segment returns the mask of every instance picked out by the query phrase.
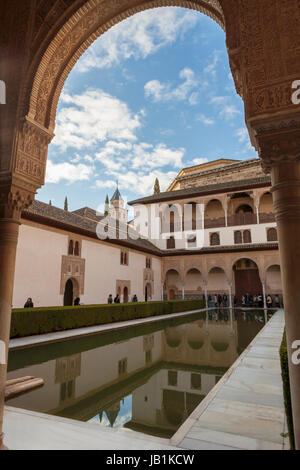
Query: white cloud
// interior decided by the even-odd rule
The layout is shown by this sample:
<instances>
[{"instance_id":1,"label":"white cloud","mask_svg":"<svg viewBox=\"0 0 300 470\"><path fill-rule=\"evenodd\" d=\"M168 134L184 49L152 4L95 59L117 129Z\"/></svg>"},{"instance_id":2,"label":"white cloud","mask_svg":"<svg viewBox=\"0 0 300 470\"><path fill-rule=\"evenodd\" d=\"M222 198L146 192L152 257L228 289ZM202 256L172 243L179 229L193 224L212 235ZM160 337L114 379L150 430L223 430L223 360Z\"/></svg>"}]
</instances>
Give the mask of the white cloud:
<instances>
[{"instance_id":1,"label":"white cloud","mask_svg":"<svg viewBox=\"0 0 300 470\"><path fill-rule=\"evenodd\" d=\"M213 57L212 61L209 65L204 68L204 73L210 75L215 81L217 74L217 66L219 62L220 55L220 51L215 50L213 53Z\"/></svg>"},{"instance_id":2,"label":"white cloud","mask_svg":"<svg viewBox=\"0 0 300 470\"><path fill-rule=\"evenodd\" d=\"M231 103L231 97L227 96L216 96L212 98L210 102L215 105L219 108L219 117L223 118L228 121L234 119L237 115L241 114L237 107Z\"/></svg>"},{"instance_id":3,"label":"white cloud","mask_svg":"<svg viewBox=\"0 0 300 470\"><path fill-rule=\"evenodd\" d=\"M204 164L208 162L209 160L206 158L196 158L191 161L187 163L191 166L194 166Z\"/></svg>"},{"instance_id":4,"label":"white cloud","mask_svg":"<svg viewBox=\"0 0 300 470\"><path fill-rule=\"evenodd\" d=\"M108 31L95 42L82 57L74 69L78 72L86 72L92 68L109 68L131 58L138 59L144 59L158 51L160 49L175 42L178 38L182 38L189 29L194 28L200 16L198 13L190 11L184 11L174 8L158 8L139 13L120 23Z\"/></svg>"},{"instance_id":5,"label":"white cloud","mask_svg":"<svg viewBox=\"0 0 300 470\"><path fill-rule=\"evenodd\" d=\"M182 161L185 151L183 148L175 149L169 149L166 145L161 143L154 146L148 144L142 143L134 145L133 150L133 156L131 164L132 168L135 169L147 168L148 169L158 168L167 166L171 166L175 168L179 168L182 167Z\"/></svg>"},{"instance_id":6,"label":"white cloud","mask_svg":"<svg viewBox=\"0 0 300 470\"><path fill-rule=\"evenodd\" d=\"M205 125L214 125L215 123L216 122L212 119L202 114L198 114L197 116L197 120L204 124Z\"/></svg>"},{"instance_id":7,"label":"white cloud","mask_svg":"<svg viewBox=\"0 0 300 470\"><path fill-rule=\"evenodd\" d=\"M140 119L140 115L131 112L126 103L100 90L89 90L79 95L62 94L61 99L62 103L67 105L60 110L57 116L55 133L57 133L52 143L57 146L62 150L72 147L78 149L87 148L104 141L108 139L125 140L134 141L136 138L135 131L141 126Z\"/></svg>"},{"instance_id":8,"label":"white cloud","mask_svg":"<svg viewBox=\"0 0 300 470\"><path fill-rule=\"evenodd\" d=\"M145 96L150 97L156 102L162 102L175 100L179 101L183 101L189 99L190 104L196 104L198 96L194 91L190 96L193 89L198 86L198 81L195 77L194 71L187 67L180 71L179 78L184 81L179 85L173 89L169 83L166 84L162 83L158 80L153 80L146 83L144 87L145 91Z\"/></svg>"},{"instance_id":9,"label":"white cloud","mask_svg":"<svg viewBox=\"0 0 300 470\"><path fill-rule=\"evenodd\" d=\"M249 150L253 150L250 140L248 131L246 127L243 127L236 130L235 135L238 139L239 142L244 145L244 149L243 153L245 153L249 151Z\"/></svg>"},{"instance_id":10,"label":"white cloud","mask_svg":"<svg viewBox=\"0 0 300 470\"><path fill-rule=\"evenodd\" d=\"M79 181L84 181L89 180L93 172L93 167L82 164L77 165L65 162L61 163L54 163L50 160L48 160L47 164L46 179L46 183L58 183L63 180L72 183Z\"/></svg>"}]
</instances>

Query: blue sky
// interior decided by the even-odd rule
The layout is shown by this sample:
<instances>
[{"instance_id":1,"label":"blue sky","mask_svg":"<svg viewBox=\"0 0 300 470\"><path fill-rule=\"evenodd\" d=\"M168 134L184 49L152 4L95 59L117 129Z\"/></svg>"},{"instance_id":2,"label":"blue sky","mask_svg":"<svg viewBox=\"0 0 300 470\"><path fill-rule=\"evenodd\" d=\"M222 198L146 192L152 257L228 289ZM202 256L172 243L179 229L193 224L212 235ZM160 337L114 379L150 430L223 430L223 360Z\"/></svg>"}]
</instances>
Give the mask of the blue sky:
<instances>
[{"instance_id":1,"label":"blue sky","mask_svg":"<svg viewBox=\"0 0 300 470\"><path fill-rule=\"evenodd\" d=\"M168 7L150 10L135 15L110 29L89 48L75 66L66 82L59 103L56 122L55 137L49 148L46 184L37 194L37 199L62 207L67 195L70 211L85 206L101 210L106 194L113 195L117 179L123 196L130 200L152 194L155 177L159 178L161 190L165 190L179 171L184 167L220 158L249 159L257 156L249 141L244 119L243 102L236 93L230 71L226 49L224 32L214 21L200 13L185 9Z\"/></svg>"}]
</instances>

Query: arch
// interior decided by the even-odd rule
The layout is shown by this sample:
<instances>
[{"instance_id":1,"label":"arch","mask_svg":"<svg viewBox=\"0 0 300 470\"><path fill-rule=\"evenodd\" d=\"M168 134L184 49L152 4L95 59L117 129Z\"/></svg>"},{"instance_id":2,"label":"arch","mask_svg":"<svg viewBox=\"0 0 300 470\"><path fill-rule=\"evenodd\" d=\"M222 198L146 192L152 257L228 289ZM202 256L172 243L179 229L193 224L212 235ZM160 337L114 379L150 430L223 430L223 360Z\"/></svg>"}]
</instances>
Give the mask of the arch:
<instances>
[{"instance_id":1,"label":"arch","mask_svg":"<svg viewBox=\"0 0 300 470\"><path fill-rule=\"evenodd\" d=\"M150 283L147 283L145 287L145 300L146 302L150 299L152 298L152 288Z\"/></svg>"},{"instance_id":2,"label":"arch","mask_svg":"<svg viewBox=\"0 0 300 470\"><path fill-rule=\"evenodd\" d=\"M197 222L199 217L197 203L192 201L184 205L183 216L183 230L187 231L190 230L196 230L197 228Z\"/></svg>"},{"instance_id":3,"label":"arch","mask_svg":"<svg viewBox=\"0 0 300 470\"><path fill-rule=\"evenodd\" d=\"M173 348L177 348L181 343L183 339L185 331L185 327L170 327L165 330L165 333L166 341L169 347Z\"/></svg>"},{"instance_id":4,"label":"arch","mask_svg":"<svg viewBox=\"0 0 300 470\"><path fill-rule=\"evenodd\" d=\"M28 115L31 120L35 120L41 125L53 132L58 100L65 82L70 72L80 57L96 39L113 26L125 19L144 10L167 6L174 6L192 9L205 14L213 19L225 30L225 21L223 11L219 0L196 0L192 1L182 0L163 0L153 1L141 0L137 1L127 0L126 8L119 2L104 2L100 0L86 0L78 10L69 14L55 37L48 40L48 44L38 51L28 73L24 89L24 94L29 89L28 97L23 95L24 115Z\"/></svg>"},{"instance_id":5,"label":"arch","mask_svg":"<svg viewBox=\"0 0 300 470\"><path fill-rule=\"evenodd\" d=\"M79 246L79 242L77 240L75 243L74 254L75 256L79 256L80 254Z\"/></svg>"},{"instance_id":6,"label":"arch","mask_svg":"<svg viewBox=\"0 0 300 470\"><path fill-rule=\"evenodd\" d=\"M75 298L79 297L79 285L77 280L73 278L69 278L66 282L65 286L64 295L64 306L72 306Z\"/></svg>"},{"instance_id":7,"label":"arch","mask_svg":"<svg viewBox=\"0 0 300 470\"><path fill-rule=\"evenodd\" d=\"M176 269L170 269L166 272L165 279L168 295L168 299L171 300L175 300L176 296L180 291L181 293L182 285L182 281L181 277L179 273Z\"/></svg>"},{"instance_id":8,"label":"arch","mask_svg":"<svg viewBox=\"0 0 300 470\"><path fill-rule=\"evenodd\" d=\"M126 285L123 290L123 301L124 303L128 303L128 288Z\"/></svg>"},{"instance_id":9,"label":"arch","mask_svg":"<svg viewBox=\"0 0 300 470\"><path fill-rule=\"evenodd\" d=\"M248 294L253 297L259 295L263 295L263 289L258 266L256 262L252 259L248 258L239 258L234 262L233 267L234 276L235 294L238 302L241 303L242 297Z\"/></svg>"},{"instance_id":10,"label":"arch","mask_svg":"<svg viewBox=\"0 0 300 470\"><path fill-rule=\"evenodd\" d=\"M266 270L266 285L267 293L272 295L281 294L282 294L282 289L281 270L280 265L274 264L269 266Z\"/></svg>"},{"instance_id":11,"label":"arch","mask_svg":"<svg viewBox=\"0 0 300 470\"><path fill-rule=\"evenodd\" d=\"M74 251L74 247L73 240L70 240L69 242L68 253L69 255L73 255Z\"/></svg>"},{"instance_id":12,"label":"arch","mask_svg":"<svg viewBox=\"0 0 300 470\"><path fill-rule=\"evenodd\" d=\"M211 233L210 236L210 246L220 246L220 237L219 233Z\"/></svg>"},{"instance_id":13,"label":"arch","mask_svg":"<svg viewBox=\"0 0 300 470\"><path fill-rule=\"evenodd\" d=\"M219 199L212 199L206 204L205 209L205 216L204 214L205 222L205 228L207 228L222 227L226 225L225 216L225 212L222 203Z\"/></svg>"},{"instance_id":14,"label":"arch","mask_svg":"<svg viewBox=\"0 0 300 470\"><path fill-rule=\"evenodd\" d=\"M241 214L252 213L253 215L253 208L248 204L242 204L236 208L235 213L237 214Z\"/></svg>"},{"instance_id":15,"label":"arch","mask_svg":"<svg viewBox=\"0 0 300 470\"><path fill-rule=\"evenodd\" d=\"M189 268L186 273L184 278L185 292L185 297L186 299L193 298L199 298L202 294L202 290L201 286L203 282L202 274L201 273L199 269L195 268Z\"/></svg>"},{"instance_id":16,"label":"arch","mask_svg":"<svg viewBox=\"0 0 300 470\"><path fill-rule=\"evenodd\" d=\"M212 267L209 271L207 279L207 285L208 293L211 294L223 294L227 291L228 287L228 283L225 271L222 267Z\"/></svg>"}]
</instances>

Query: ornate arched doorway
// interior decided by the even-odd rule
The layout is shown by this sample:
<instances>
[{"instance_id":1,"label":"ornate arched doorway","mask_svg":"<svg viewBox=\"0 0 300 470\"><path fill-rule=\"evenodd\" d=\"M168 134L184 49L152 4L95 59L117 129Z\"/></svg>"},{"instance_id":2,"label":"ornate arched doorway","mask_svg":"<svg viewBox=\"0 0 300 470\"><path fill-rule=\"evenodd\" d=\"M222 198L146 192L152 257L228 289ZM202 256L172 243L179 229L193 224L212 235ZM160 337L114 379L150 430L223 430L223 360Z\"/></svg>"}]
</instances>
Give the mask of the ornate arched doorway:
<instances>
[{"instance_id":1,"label":"ornate arched doorway","mask_svg":"<svg viewBox=\"0 0 300 470\"><path fill-rule=\"evenodd\" d=\"M65 286L64 297L64 306L72 306L74 302L75 298L79 297L79 286L78 282L74 279L70 278L71 279L68 279Z\"/></svg>"},{"instance_id":2,"label":"ornate arched doorway","mask_svg":"<svg viewBox=\"0 0 300 470\"><path fill-rule=\"evenodd\" d=\"M234 274L235 290L235 294L238 303L241 303L242 297L248 294L253 297L259 295L263 295L263 288L259 273L258 265L251 259L244 258L237 261L236 262L233 267Z\"/></svg>"}]
</instances>

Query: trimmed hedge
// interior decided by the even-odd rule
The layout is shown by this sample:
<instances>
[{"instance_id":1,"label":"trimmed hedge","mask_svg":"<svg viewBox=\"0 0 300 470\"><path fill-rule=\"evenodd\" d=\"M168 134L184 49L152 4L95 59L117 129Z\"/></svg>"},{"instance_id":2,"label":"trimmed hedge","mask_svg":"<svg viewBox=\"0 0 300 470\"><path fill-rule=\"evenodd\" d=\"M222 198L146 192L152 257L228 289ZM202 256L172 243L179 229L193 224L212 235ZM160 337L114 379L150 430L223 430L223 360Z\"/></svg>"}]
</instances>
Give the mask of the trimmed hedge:
<instances>
[{"instance_id":1,"label":"trimmed hedge","mask_svg":"<svg viewBox=\"0 0 300 470\"><path fill-rule=\"evenodd\" d=\"M13 309L12 314L10 338L15 338L73 329L129 320L161 315L168 315L175 313L205 308L205 301L201 300L177 300L173 301L166 301L135 303L121 304L60 307L49 307L26 309Z\"/></svg>"},{"instance_id":2,"label":"trimmed hedge","mask_svg":"<svg viewBox=\"0 0 300 470\"><path fill-rule=\"evenodd\" d=\"M290 388L289 371L288 360L288 356L286 336L286 330L284 333L280 349L280 353L281 369L283 384L283 391L285 408L287 420L287 424L290 443L291 450L295 450L294 430L293 423L292 408Z\"/></svg>"}]
</instances>

